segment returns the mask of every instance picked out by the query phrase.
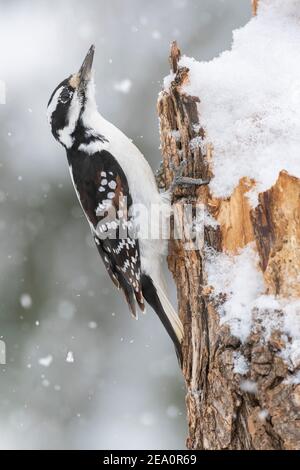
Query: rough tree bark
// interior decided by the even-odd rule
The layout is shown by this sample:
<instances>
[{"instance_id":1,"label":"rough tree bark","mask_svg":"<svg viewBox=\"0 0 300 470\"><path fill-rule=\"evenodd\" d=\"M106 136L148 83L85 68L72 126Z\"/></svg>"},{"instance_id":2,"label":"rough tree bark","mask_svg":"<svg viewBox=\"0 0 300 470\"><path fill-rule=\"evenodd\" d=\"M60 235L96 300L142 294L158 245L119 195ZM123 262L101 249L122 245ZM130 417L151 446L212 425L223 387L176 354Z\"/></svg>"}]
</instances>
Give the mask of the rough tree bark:
<instances>
[{"instance_id":1,"label":"rough tree bark","mask_svg":"<svg viewBox=\"0 0 300 470\"><path fill-rule=\"evenodd\" d=\"M300 386L284 382L291 371L279 355L283 343L280 331L274 332L268 341L264 339L259 321L250 337L243 344L231 334L227 325L220 325L216 302L211 295L211 288L207 283L205 255L203 251L185 251L184 246L185 240L171 240L169 246L168 264L177 285L180 316L183 322L185 331L183 372L187 389L186 400L189 429L187 444L188 449L300 449ZM282 171L275 185L267 191L260 194L258 207L252 211L245 194L254 182L244 178L228 200L212 198L207 186L177 189L174 195L174 202L182 214L184 203L203 204L219 223L218 227L204 226L205 244L219 251L225 251L233 254L250 242L255 242L266 287L266 293L300 298L299 274L300 270L300 180ZM171 48L170 63L175 76L168 91L161 92L158 102L164 177L167 187L172 182L172 165L176 167L183 158L188 161L185 175L204 179L211 177L212 146L207 146L205 152L190 144L195 137L205 138L201 124L201 102L199 116L197 105L199 99L185 94L182 87L189 79L189 70L178 65L181 52L174 42ZM249 372L243 377L234 372L234 356L239 351L249 361ZM240 385L245 378L256 383L255 393L242 391ZM256 13L257 1L253 1L253 6Z\"/></svg>"}]
</instances>

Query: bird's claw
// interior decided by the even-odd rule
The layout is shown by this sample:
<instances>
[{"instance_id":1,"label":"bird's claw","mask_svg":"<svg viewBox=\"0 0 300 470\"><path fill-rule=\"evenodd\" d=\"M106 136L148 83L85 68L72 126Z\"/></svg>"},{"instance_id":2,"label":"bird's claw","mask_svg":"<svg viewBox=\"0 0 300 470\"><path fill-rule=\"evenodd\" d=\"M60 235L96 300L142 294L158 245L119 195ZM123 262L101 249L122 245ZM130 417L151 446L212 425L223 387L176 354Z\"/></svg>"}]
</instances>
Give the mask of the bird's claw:
<instances>
[{"instance_id":1,"label":"bird's claw","mask_svg":"<svg viewBox=\"0 0 300 470\"><path fill-rule=\"evenodd\" d=\"M206 179L207 180L203 180L199 178L185 177L177 177L175 181L175 185L197 186L201 186L209 184L210 180Z\"/></svg>"},{"instance_id":2,"label":"bird's claw","mask_svg":"<svg viewBox=\"0 0 300 470\"><path fill-rule=\"evenodd\" d=\"M173 191L177 185L178 186L182 185L189 186L200 186L209 184L210 181L208 179L204 180L200 179L201 178L185 177L183 176L183 172L185 168L187 165L187 160L185 159L180 162L179 166L175 167L174 163L172 162L170 163L170 167L174 173L174 177L169 190Z\"/></svg>"}]
</instances>

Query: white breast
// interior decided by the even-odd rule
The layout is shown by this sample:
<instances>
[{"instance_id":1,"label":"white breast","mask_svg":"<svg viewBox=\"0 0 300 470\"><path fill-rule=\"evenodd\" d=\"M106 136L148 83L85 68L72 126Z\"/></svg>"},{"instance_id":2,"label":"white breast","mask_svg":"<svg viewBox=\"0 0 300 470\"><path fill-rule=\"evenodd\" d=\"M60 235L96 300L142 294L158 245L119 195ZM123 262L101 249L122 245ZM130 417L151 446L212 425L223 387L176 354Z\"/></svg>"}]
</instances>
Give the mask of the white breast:
<instances>
[{"instance_id":1,"label":"white breast","mask_svg":"<svg viewBox=\"0 0 300 470\"><path fill-rule=\"evenodd\" d=\"M148 163L142 154L127 136L112 124L103 118L97 109L97 105L95 99L95 90L94 81L90 79L86 93L88 97L82 117L82 121L86 128L93 129L105 138L109 142L100 143L101 147L109 151L118 162L126 175L129 186L132 199L134 204L143 204L147 206L153 202L158 201L159 195L153 173Z\"/></svg>"},{"instance_id":2,"label":"white breast","mask_svg":"<svg viewBox=\"0 0 300 470\"><path fill-rule=\"evenodd\" d=\"M86 125L96 130L109 141L103 144L103 149L109 151L119 163L125 174L129 185L130 191L134 206L140 206L139 223L147 224L148 221L149 238L139 239L141 255L142 269L147 272L153 270L153 263L157 265L159 261L160 254L164 251L165 247L161 240L155 240L151 239L151 231L158 222L151 217L151 213L153 213L153 207L159 207L162 203L162 197L158 191L152 169L142 154L127 136L112 124L107 121L96 111L83 116Z\"/></svg>"},{"instance_id":3,"label":"white breast","mask_svg":"<svg viewBox=\"0 0 300 470\"><path fill-rule=\"evenodd\" d=\"M142 203L146 205L150 204L156 200L159 195L156 185L153 173L148 163L142 154L138 149L126 135L112 124L104 119L98 112L93 112L86 117L86 124L95 129L109 141L102 144L102 148L110 152L118 162L126 175L133 201L136 204Z\"/></svg>"}]
</instances>

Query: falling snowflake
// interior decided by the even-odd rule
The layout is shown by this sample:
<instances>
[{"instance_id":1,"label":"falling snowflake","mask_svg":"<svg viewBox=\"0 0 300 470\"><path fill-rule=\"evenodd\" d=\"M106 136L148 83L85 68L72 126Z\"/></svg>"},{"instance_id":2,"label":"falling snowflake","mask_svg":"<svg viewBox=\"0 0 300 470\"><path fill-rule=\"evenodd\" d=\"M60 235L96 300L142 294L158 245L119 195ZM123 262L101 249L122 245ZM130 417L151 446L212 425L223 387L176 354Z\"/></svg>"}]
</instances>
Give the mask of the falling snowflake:
<instances>
[{"instance_id":1,"label":"falling snowflake","mask_svg":"<svg viewBox=\"0 0 300 470\"><path fill-rule=\"evenodd\" d=\"M21 306L25 309L27 309L31 308L32 304L32 300L31 296L27 293L23 293L20 298L20 302Z\"/></svg>"},{"instance_id":2,"label":"falling snowflake","mask_svg":"<svg viewBox=\"0 0 300 470\"><path fill-rule=\"evenodd\" d=\"M39 359L39 361L38 361L41 366L45 367L49 367L53 361L53 356L51 355L46 355L48 356Z\"/></svg>"},{"instance_id":3,"label":"falling snowflake","mask_svg":"<svg viewBox=\"0 0 300 470\"><path fill-rule=\"evenodd\" d=\"M72 351L68 351L66 358L66 362L70 363L74 363L74 355Z\"/></svg>"}]
</instances>

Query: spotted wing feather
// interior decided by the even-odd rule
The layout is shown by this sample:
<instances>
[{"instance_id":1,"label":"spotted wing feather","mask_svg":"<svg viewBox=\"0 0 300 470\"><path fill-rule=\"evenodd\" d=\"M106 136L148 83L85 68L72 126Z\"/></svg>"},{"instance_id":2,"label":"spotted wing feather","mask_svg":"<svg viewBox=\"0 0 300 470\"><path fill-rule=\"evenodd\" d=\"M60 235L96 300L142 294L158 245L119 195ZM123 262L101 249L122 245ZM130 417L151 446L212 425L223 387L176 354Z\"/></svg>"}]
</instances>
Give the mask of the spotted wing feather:
<instances>
[{"instance_id":1,"label":"spotted wing feather","mask_svg":"<svg viewBox=\"0 0 300 470\"><path fill-rule=\"evenodd\" d=\"M76 164L76 170L72 169L74 184L79 194L80 201L93 231L94 237L98 250L110 277L116 286L123 290L132 314L136 317L136 301L142 310L144 310L144 303L141 282L141 274L139 244L133 233L133 221L130 212L132 201L126 177L119 164L109 152L102 150L87 159L83 158L80 165Z\"/></svg>"}]
</instances>

